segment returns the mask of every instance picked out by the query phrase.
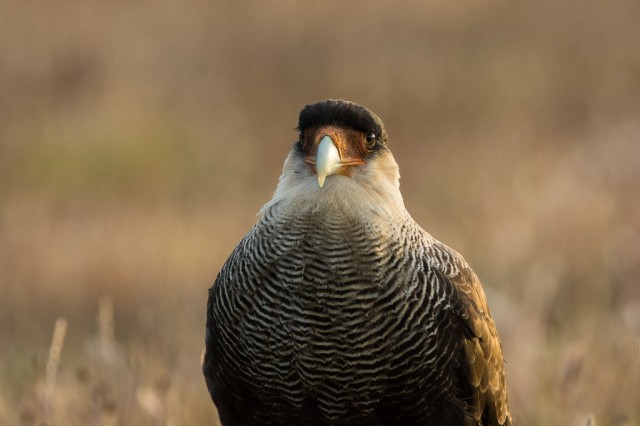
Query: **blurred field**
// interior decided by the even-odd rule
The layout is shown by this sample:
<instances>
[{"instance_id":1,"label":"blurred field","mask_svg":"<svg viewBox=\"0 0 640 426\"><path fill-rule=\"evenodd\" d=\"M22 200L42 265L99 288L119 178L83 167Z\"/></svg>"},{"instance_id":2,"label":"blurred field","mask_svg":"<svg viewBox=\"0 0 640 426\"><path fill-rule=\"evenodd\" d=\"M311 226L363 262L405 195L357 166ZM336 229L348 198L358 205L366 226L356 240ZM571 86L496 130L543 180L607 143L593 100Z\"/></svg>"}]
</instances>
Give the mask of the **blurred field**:
<instances>
[{"instance_id":1,"label":"blurred field","mask_svg":"<svg viewBox=\"0 0 640 426\"><path fill-rule=\"evenodd\" d=\"M401 166L404 200L415 219L434 235L463 253L483 280L503 341L513 413L518 425L579 425L592 412L598 425L640 425L640 23L640 3L635 0L538 1L386 2L268 2L70 1L47 2L7 0L0 5L0 425L206 425L217 421L198 366L203 345L206 291L229 252L252 224L259 208L270 196L295 133L298 110L307 103L329 97L350 99L372 108L386 123L393 152Z\"/></svg>"}]
</instances>

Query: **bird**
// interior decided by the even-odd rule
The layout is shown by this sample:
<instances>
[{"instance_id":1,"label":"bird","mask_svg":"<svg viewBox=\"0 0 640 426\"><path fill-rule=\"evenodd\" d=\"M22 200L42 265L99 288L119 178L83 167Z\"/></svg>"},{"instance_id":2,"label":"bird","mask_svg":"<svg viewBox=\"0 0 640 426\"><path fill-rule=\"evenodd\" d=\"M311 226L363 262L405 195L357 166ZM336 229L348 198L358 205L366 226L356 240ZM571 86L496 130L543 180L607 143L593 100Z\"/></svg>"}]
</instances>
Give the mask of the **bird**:
<instances>
[{"instance_id":1,"label":"bird","mask_svg":"<svg viewBox=\"0 0 640 426\"><path fill-rule=\"evenodd\" d=\"M413 220L405 207L399 187L399 169L388 145L388 135L382 120L369 109L351 101L330 99L308 104L300 111L297 129L300 134L288 153L273 196L259 211L256 222L228 257L208 293L203 371L208 390L223 425L367 425L511 425L501 344L480 280L461 255L430 235Z\"/></svg>"}]
</instances>

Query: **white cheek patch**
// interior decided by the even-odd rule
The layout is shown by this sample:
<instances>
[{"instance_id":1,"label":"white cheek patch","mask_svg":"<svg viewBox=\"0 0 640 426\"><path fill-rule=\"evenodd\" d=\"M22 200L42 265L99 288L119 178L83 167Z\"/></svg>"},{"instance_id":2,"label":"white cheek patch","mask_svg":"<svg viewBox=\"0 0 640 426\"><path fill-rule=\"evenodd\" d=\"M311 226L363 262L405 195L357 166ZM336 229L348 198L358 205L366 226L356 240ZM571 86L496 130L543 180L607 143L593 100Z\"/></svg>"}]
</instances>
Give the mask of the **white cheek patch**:
<instances>
[{"instance_id":1,"label":"white cheek patch","mask_svg":"<svg viewBox=\"0 0 640 426\"><path fill-rule=\"evenodd\" d=\"M383 153L362 167L355 167L350 177L337 174L321 188L318 179L299 154L293 149L285 162L280 180L272 199L261 209L260 218L272 208L301 212L311 210L341 211L349 215L371 215L387 217L397 217L407 215L399 188L399 180L398 166L390 152Z\"/></svg>"}]
</instances>

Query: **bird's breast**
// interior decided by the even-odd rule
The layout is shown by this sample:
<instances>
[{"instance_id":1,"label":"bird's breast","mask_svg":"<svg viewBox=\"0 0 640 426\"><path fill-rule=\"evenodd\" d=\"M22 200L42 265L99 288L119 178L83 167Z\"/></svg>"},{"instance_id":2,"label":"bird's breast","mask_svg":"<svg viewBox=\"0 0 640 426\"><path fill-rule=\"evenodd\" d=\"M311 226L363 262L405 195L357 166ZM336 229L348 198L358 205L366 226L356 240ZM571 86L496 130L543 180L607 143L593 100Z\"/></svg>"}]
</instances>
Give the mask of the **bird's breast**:
<instances>
[{"instance_id":1,"label":"bird's breast","mask_svg":"<svg viewBox=\"0 0 640 426\"><path fill-rule=\"evenodd\" d=\"M220 329L225 331L220 337L229 363L248 384L264 395L285 395L291 404L302 404L311 394L323 406L321 411L337 418L347 412L366 412L378 404L388 383L403 375L411 375L428 352L436 333L432 320L433 314L425 307L439 296L416 276L422 273L421 256L417 247L410 247L409 228L337 214L328 215L312 212L285 217L265 217L239 247L222 271L218 285L215 310Z\"/></svg>"}]
</instances>

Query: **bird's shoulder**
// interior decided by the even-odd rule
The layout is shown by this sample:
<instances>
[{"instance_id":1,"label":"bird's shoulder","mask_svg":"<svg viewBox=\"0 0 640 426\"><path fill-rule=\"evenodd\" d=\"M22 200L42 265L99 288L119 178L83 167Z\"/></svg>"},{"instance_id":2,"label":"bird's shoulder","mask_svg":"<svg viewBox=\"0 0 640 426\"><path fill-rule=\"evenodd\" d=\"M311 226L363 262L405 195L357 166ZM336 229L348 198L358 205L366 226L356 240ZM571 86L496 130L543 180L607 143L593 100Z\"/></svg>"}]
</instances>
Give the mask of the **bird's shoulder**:
<instances>
[{"instance_id":1,"label":"bird's shoulder","mask_svg":"<svg viewBox=\"0 0 640 426\"><path fill-rule=\"evenodd\" d=\"M438 270L437 276L444 284L450 286L453 294L453 313L463 330L462 348L458 365L459 386L468 402L469 414L481 424L490 424L505 425L510 424L502 348L495 324L491 316L486 297L479 278L461 255L436 239L425 250L429 266Z\"/></svg>"}]
</instances>

